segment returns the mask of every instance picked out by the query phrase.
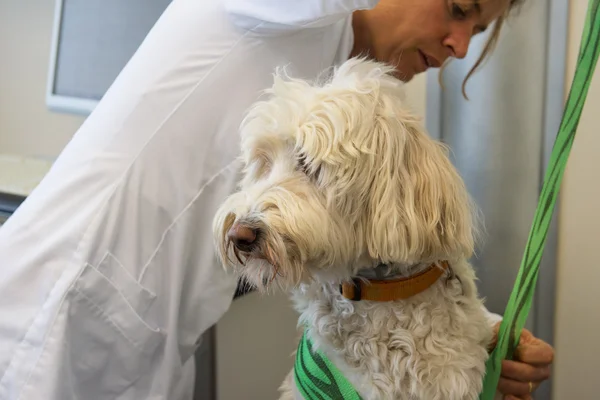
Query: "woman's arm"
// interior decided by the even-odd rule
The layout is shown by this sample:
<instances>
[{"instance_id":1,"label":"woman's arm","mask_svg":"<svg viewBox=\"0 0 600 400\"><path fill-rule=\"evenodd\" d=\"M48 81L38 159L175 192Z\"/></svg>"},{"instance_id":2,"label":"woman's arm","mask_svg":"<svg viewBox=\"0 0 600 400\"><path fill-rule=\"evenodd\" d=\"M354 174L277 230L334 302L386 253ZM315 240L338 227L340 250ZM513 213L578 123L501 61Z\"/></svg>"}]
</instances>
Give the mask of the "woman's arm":
<instances>
[{"instance_id":1,"label":"woman's arm","mask_svg":"<svg viewBox=\"0 0 600 400\"><path fill-rule=\"evenodd\" d=\"M482 306L483 309L487 315L489 321L491 325L494 325L501 321L502 321L503 317L501 315L494 313L490 312L485 306Z\"/></svg>"}]
</instances>

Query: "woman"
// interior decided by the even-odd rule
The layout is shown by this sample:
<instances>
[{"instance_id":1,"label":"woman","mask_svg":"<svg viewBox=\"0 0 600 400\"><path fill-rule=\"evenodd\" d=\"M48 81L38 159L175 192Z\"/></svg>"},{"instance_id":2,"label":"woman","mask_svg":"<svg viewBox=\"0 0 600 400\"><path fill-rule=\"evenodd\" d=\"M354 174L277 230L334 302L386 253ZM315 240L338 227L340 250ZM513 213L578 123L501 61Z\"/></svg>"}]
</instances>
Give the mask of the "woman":
<instances>
[{"instance_id":1,"label":"woman","mask_svg":"<svg viewBox=\"0 0 600 400\"><path fill-rule=\"evenodd\" d=\"M399 78L407 81L428 68L441 66L448 59L465 57L471 37L495 21L501 22L515 5L511 0L380 0L310 0L291 2L276 0L174 0L107 93L59 157L51 171L0 232L0 316L0 399L110 399L190 398L193 385L193 356L199 336L219 319L230 305L236 282L217 266L211 236L211 223L214 212L223 199L234 190L237 180L238 128L245 111L272 82L273 69L287 64L292 75L310 78L353 55L364 54L395 64ZM529 335L523 335L520 362L505 362L500 390L524 398L548 376L553 349Z\"/></svg>"}]
</instances>

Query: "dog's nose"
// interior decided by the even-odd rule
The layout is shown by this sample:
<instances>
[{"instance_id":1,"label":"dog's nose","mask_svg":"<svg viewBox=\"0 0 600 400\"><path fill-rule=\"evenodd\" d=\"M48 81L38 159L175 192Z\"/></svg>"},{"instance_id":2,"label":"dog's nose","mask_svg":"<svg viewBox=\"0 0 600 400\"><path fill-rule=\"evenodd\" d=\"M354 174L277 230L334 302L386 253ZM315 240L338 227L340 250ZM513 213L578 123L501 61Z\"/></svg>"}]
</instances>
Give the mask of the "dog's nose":
<instances>
[{"instance_id":1,"label":"dog's nose","mask_svg":"<svg viewBox=\"0 0 600 400\"><path fill-rule=\"evenodd\" d=\"M239 250L249 252L255 247L258 230L247 226L242 224L235 224L228 230L228 237L234 244Z\"/></svg>"}]
</instances>

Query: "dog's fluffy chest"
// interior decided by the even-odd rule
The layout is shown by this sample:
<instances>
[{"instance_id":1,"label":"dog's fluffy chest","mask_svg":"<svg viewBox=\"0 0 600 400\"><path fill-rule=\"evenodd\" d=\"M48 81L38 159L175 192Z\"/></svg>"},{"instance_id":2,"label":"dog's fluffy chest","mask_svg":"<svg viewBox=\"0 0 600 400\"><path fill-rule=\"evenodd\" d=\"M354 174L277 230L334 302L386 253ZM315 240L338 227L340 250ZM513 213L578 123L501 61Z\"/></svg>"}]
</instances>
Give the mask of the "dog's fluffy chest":
<instances>
[{"instance_id":1,"label":"dog's fluffy chest","mask_svg":"<svg viewBox=\"0 0 600 400\"><path fill-rule=\"evenodd\" d=\"M333 287L321 286L306 287L293 296L301 315L300 319L317 348L331 360L354 386L363 399L451 400L478 399L485 370L485 362L488 356L487 347L492 335L491 328L480 302L475 296L468 296L456 287L441 282L424 296L418 295L408 301L379 303L371 302L352 302L340 298Z\"/></svg>"}]
</instances>

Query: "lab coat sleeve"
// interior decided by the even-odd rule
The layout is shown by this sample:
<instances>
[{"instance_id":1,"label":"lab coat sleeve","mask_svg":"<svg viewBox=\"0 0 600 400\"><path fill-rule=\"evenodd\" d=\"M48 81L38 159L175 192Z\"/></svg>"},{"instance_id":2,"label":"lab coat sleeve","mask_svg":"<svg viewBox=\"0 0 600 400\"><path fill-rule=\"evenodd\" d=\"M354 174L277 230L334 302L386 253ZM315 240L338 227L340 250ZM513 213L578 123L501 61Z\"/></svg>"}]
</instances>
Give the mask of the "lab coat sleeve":
<instances>
[{"instance_id":1,"label":"lab coat sleeve","mask_svg":"<svg viewBox=\"0 0 600 400\"><path fill-rule=\"evenodd\" d=\"M230 18L236 26L262 36L272 36L307 28L317 28L333 24L346 17L354 11L373 8L380 0L305 0L292 2L279 0L224 0L223 3Z\"/></svg>"},{"instance_id":2,"label":"lab coat sleeve","mask_svg":"<svg viewBox=\"0 0 600 400\"><path fill-rule=\"evenodd\" d=\"M493 325L494 325L499 322L502 321L503 317L501 315L491 312L484 306L482 306L482 308L486 314L487 317L490 324Z\"/></svg>"}]
</instances>

